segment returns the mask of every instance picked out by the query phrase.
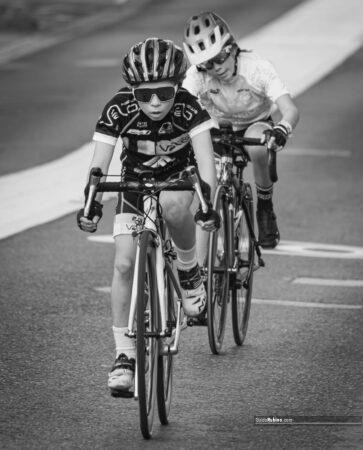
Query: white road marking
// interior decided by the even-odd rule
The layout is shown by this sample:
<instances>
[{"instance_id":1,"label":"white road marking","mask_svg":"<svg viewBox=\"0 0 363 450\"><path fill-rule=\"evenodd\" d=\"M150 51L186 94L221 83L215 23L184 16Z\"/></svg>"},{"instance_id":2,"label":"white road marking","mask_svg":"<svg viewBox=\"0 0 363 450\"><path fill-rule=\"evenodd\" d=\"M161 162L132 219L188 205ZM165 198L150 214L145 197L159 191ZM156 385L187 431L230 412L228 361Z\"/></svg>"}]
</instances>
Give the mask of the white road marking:
<instances>
[{"instance_id":1,"label":"white road marking","mask_svg":"<svg viewBox=\"0 0 363 450\"><path fill-rule=\"evenodd\" d=\"M242 47L255 49L271 59L292 93L296 95L310 87L356 51L362 44L363 3L359 0L310 0L285 13L286 14L241 41ZM0 222L0 239L4 238L57 218L74 211L81 206L81 196L85 179L81 178L86 172L91 156L91 143L84 146L63 158L31 169L0 177L0 203L7 212L7 219ZM113 173L118 173L117 168ZM43 45L40 41L37 45Z\"/></svg>"},{"instance_id":2,"label":"white road marking","mask_svg":"<svg viewBox=\"0 0 363 450\"><path fill-rule=\"evenodd\" d=\"M86 236L88 237L86 238L92 242L102 243L113 244L114 242L112 235L99 235L95 234L97 235Z\"/></svg>"},{"instance_id":3,"label":"white road marking","mask_svg":"<svg viewBox=\"0 0 363 450\"><path fill-rule=\"evenodd\" d=\"M289 306L306 308L312 308L335 309L362 309L363 307L362 305L351 305L330 303L314 302L288 301L290 300L257 299L253 298L251 303L257 304L266 305Z\"/></svg>"},{"instance_id":4,"label":"white road marking","mask_svg":"<svg viewBox=\"0 0 363 450\"><path fill-rule=\"evenodd\" d=\"M104 293L109 293L107 294L111 293L111 287L109 286L105 286L107 287L98 287L94 288L96 291Z\"/></svg>"},{"instance_id":5,"label":"white road marking","mask_svg":"<svg viewBox=\"0 0 363 450\"><path fill-rule=\"evenodd\" d=\"M336 304L334 303L310 302L306 302L285 300L264 299L260 299L252 298L252 304L271 305L285 306L300 307L317 308L336 309L362 309L363 306L359 305ZM111 291L111 286L105 286L103 287L99 287L93 288L98 292L104 293L109 295Z\"/></svg>"},{"instance_id":6,"label":"white road marking","mask_svg":"<svg viewBox=\"0 0 363 450\"><path fill-rule=\"evenodd\" d=\"M94 144L86 144L75 152L71 153L64 157L52 162L35 167L35 168L0 177L0 203L7 213L0 222L0 239L19 233L37 225L51 221L70 213L84 206L83 190L86 183L86 175L90 162ZM116 174L120 172L119 163L119 157L120 145L115 152L110 168L110 173ZM114 194L105 194L104 200L111 198Z\"/></svg>"},{"instance_id":7,"label":"white road marking","mask_svg":"<svg viewBox=\"0 0 363 450\"><path fill-rule=\"evenodd\" d=\"M69 40L77 36L82 32L89 32L89 29L96 30L103 26L115 23L115 12L101 11L100 13L78 20L70 24L64 29L59 31L53 35L47 36L41 33L37 33L29 37L19 40L12 44L0 49L0 65L5 64L13 60L23 56L27 56L40 50L45 49ZM122 9L117 14L121 20L123 14ZM129 0L117 0L119 4L125 3Z\"/></svg>"},{"instance_id":8,"label":"white road marking","mask_svg":"<svg viewBox=\"0 0 363 450\"><path fill-rule=\"evenodd\" d=\"M263 254L287 255L307 257L327 258L346 259L363 259L363 247L359 247L343 245L338 245L293 241L283 241L283 239L275 249L267 250L263 250Z\"/></svg>"},{"instance_id":9,"label":"white road marking","mask_svg":"<svg viewBox=\"0 0 363 450\"><path fill-rule=\"evenodd\" d=\"M254 49L272 61L278 72L283 78L291 93L295 96L306 90L329 73L360 48L363 40L362 26L363 20L363 5L362 0L309 0L292 9L278 19L240 41L241 47Z\"/></svg>"},{"instance_id":10,"label":"white road marking","mask_svg":"<svg viewBox=\"0 0 363 450\"><path fill-rule=\"evenodd\" d=\"M263 254L273 254L285 256L293 256L312 257L325 258L348 259L363 259L363 247L350 246L344 245L338 245L292 241L284 241L283 239L275 249L267 250L262 250ZM110 244L115 242L112 235L96 235L98 234L86 237L92 242L106 243Z\"/></svg>"},{"instance_id":11,"label":"white road marking","mask_svg":"<svg viewBox=\"0 0 363 450\"><path fill-rule=\"evenodd\" d=\"M302 277L298 277L291 282L294 284L302 284L322 286L326 286L347 287L363 287L363 280L343 279L336 279L320 278Z\"/></svg>"}]
</instances>

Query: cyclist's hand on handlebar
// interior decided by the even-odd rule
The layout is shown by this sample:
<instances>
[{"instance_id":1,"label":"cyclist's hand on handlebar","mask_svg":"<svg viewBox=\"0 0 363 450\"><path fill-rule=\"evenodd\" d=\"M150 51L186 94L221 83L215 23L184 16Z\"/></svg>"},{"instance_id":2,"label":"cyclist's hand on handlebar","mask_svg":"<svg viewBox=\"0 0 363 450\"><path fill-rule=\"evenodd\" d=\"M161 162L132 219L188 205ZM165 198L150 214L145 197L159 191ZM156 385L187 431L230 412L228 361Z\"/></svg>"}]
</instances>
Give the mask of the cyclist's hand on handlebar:
<instances>
[{"instance_id":1,"label":"cyclist's hand on handlebar","mask_svg":"<svg viewBox=\"0 0 363 450\"><path fill-rule=\"evenodd\" d=\"M92 203L90 210L89 216L87 219L84 215L84 208L80 209L77 214L77 224L81 230L86 232L93 233L97 230L97 225L99 221L102 217L102 211L103 205L95 200Z\"/></svg>"},{"instance_id":2,"label":"cyclist's hand on handlebar","mask_svg":"<svg viewBox=\"0 0 363 450\"><path fill-rule=\"evenodd\" d=\"M203 213L201 206L198 209L194 217L195 222L205 231L211 232L212 231L219 229L220 225L220 217L218 213L210 205L209 209L207 213Z\"/></svg>"},{"instance_id":3,"label":"cyclist's hand on handlebar","mask_svg":"<svg viewBox=\"0 0 363 450\"><path fill-rule=\"evenodd\" d=\"M270 150L279 151L284 147L289 136L289 132L285 126L281 124L278 124L271 129L263 131L266 138L265 143L267 143L267 148Z\"/></svg>"}]
</instances>

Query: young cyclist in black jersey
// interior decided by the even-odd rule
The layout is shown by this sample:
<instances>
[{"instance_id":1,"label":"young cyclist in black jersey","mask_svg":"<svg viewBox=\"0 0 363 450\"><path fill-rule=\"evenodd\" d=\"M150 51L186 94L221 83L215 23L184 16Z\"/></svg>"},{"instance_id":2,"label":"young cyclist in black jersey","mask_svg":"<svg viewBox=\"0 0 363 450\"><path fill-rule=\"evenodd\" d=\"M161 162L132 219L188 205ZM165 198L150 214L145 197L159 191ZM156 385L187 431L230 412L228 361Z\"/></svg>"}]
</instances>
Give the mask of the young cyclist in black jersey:
<instances>
[{"instance_id":1,"label":"young cyclist in black jersey","mask_svg":"<svg viewBox=\"0 0 363 450\"><path fill-rule=\"evenodd\" d=\"M210 130L212 122L208 113L200 105L196 98L181 86L187 67L187 62L182 50L171 41L154 38L149 38L131 47L123 59L122 74L129 87L121 88L106 105L97 123L94 135L95 147L91 167L99 167L107 174L117 139L121 137L123 145L121 156L123 181L139 178L142 171L152 170L156 179L164 179L196 161L202 178L210 187L212 197L215 190L216 177ZM128 316L137 241L131 236L135 216L141 213L139 208L142 203L136 194L119 194L113 232L116 249L111 295L114 335L116 347L116 360L109 374L108 385L112 392L129 390L133 386L135 361L135 342L126 336ZM199 208L194 218L189 209L193 199L193 192L165 192L160 193L160 201L167 224L175 245L180 283L186 294L183 305L185 313L190 316L197 316L205 307L206 295L197 263L195 247L195 221L206 231L211 231L218 227L219 215L211 208L207 216L202 215ZM78 212L77 219L79 227L84 231L94 232L102 215L101 194L98 194L92 208L92 219L85 218L83 209Z\"/></svg>"},{"instance_id":2,"label":"young cyclist in black jersey","mask_svg":"<svg viewBox=\"0 0 363 450\"><path fill-rule=\"evenodd\" d=\"M253 138L267 138L269 148L280 150L284 147L299 118L298 111L288 91L280 79L271 63L253 52L240 49L232 35L226 22L216 14L211 12L204 12L190 18L185 26L184 41L184 49L192 66L188 70L182 85L199 99L216 123L227 122L231 123L235 132L241 136ZM280 237L272 202L273 184L269 175L268 156L265 146L245 146L253 165L257 194L257 220L259 232L259 242L263 248L273 248L278 244ZM282 118L274 125L271 115L275 104ZM217 134L219 130L212 130Z\"/></svg>"}]
</instances>

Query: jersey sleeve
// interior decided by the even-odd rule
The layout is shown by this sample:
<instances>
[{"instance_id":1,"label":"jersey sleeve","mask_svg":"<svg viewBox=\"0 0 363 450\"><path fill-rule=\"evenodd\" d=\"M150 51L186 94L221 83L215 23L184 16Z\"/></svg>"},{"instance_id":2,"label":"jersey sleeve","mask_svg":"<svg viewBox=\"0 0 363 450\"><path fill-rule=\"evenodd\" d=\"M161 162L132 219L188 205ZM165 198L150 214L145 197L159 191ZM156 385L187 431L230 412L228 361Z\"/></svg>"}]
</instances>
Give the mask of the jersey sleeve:
<instances>
[{"instance_id":1,"label":"jersey sleeve","mask_svg":"<svg viewBox=\"0 0 363 450\"><path fill-rule=\"evenodd\" d=\"M186 91L184 96L183 103L183 117L185 122L186 128L190 137L193 137L198 134L204 131L216 127L214 122L205 108L201 106L197 98L187 91Z\"/></svg>"},{"instance_id":2,"label":"jersey sleeve","mask_svg":"<svg viewBox=\"0 0 363 450\"><path fill-rule=\"evenodd\" d=\"M119 92L106 104L99 119L98 119L93 137L93 141L101 142L112 145L115 145L120 134L121 126L122 115L120 101L119 103L118 99Z\"/></svg>"},{"instance_id":3,"label":"jersey sleeve","mask_svg":"<svg viewBox=\"0 0 363 450\"><path fill-rule=\"evenodd\" d=\"M285 94L289 94L289 92L285 85L278 75L272 63L267 60L260 60L258 66L258 75L264 91L267 97L269 97L272 102L274 102L281 96Z\"/></svg>"},{"instance_id":4,"label":"jersey sleeve","mask_svg":"<svg viewBox=\"0 0 363 450\"><path fill-rule=\"evenodd\" d=\"M198 97L201 91L202 86L202 82L201 77L196 67L197 66L191 66L187 71L182 86L187 90L193 95L196 97Z\"/></svg>"}]
</instances>

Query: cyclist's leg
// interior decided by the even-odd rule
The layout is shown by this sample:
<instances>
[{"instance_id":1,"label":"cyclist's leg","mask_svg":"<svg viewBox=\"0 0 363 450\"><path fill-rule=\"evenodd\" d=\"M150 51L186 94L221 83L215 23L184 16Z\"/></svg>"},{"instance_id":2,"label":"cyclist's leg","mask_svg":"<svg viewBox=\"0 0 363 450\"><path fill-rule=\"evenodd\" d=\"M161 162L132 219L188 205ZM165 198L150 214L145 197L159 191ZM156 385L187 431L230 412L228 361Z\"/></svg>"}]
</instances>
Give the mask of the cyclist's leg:
<instances>
[{"instance_id":1,"label":"cyclist's leg","mask_svg":"<svg viewBox=\"0 0 363 450\"><path fill-rule=\"evenodd\" d=\"M125 205L119 202L118 209L115 217L113 234L115 242L115 255L114 268L111 291L111 301L113 324L113 333L115 341L116 351L116 359L109 375L108 385L113 395L121 394L123 391L127 391L133 386L135 363L135 341L126 336L131 294L134 267L135 263L136 245L136 240L131 235L134 224L134 217L137 216L136 212L123 212L133 210L132 205Z\"/></svg>"},{"instance_id":2,"label":"cyclist's leg","mask_svg":"<svg viewBox=\"0 0 363 450\"><path fill-rule=\"evenodd\" d=\"M180 283L185 292L184 310L187 315L194 316L198 315L204 308L206 303L206 295L197 261L196 252L196 227L190 208L193 198L193 194L189 192L177 192L163 191L160 196L160 203L162 207L164 217L175 245L175 249L178 257L177 261L177 265Z\"/></svg>"},{"instance_id":3,"label":"cyclist's leg","mask_svg":"<svg viewBox=\"0 0 363 450\"><path fill-rule=\"evenodd\" d=\"M252 162L257 194L257 218L259 233L259 241L263 248L273 248L278 244L280 236L276 221L276 217L273 208L272 195L273 197L273 184L270 177L268 165L268 153L265 146L245 146ZM265 130L272 128L269 121L264 122L262 121L250 125L245 132L245 137L256 138L260 138Z\"/></svg>"},{"instance_id":4,"label":"cyclist's leg","mask_svg":"<svg viewBox=\"0 0 363 450\"><path fill-rule=\"evenodd\" d=\"M198 225L196 228L196 254L198 263L201 268L205 265L207 255L208 247L208 242L210 233L203 230ZM193 201L190 207L190 210L194 218L195 213L196 213L199 206L199 200L197 196L198 195L194 195Z\"/></svg>"}]
</instances>

